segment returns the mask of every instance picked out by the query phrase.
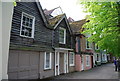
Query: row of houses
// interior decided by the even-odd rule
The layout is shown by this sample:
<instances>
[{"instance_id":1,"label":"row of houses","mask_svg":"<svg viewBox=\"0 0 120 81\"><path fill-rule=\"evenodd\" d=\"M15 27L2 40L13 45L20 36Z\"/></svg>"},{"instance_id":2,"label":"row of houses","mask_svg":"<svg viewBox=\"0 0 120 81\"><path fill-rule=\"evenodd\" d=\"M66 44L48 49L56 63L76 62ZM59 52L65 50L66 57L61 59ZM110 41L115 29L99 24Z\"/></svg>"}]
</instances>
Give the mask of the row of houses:
<instances>
[{"instance_id":1,"label":"row of houses","mask_svg":"<svg viewBox=\"0 0 120 81\"><path fill-rule=\"evenodd\" d=\"M12 21L11 31L10 42L9 52L8 65L8 79L41 79L59 75L71 72L77 71L81 71L90 69L96 66L97 65L101 65L101 63L106 63L108 62L109 54L108 55L104 52L98 52L94 51L99 49L96 47L95 43L91 43L87 40L88 36L80 33L85 29L81 27L86 23L90 22L85 19L78 21L74 21L70 22L67 18L65 13L61 13L57 15L53 16L52 13L55 9L53 11L43 10L41 6L40 2L36 1L34 2L17 2L17 6L14 9Z\"/></svg>"}]
</instances>

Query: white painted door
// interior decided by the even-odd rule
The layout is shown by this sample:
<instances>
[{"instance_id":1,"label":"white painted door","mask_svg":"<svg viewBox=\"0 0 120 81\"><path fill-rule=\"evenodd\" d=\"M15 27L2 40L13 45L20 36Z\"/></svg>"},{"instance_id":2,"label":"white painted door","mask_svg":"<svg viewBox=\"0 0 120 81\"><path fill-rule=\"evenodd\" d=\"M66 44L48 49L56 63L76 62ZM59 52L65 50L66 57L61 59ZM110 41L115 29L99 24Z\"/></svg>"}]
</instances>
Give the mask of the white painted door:
<instances>
[{"instance_id":1,"label":"white painted door","mask_svg":"<svg viewBox=\"0 0 120 81\"><path fill-rule=\"evenodd\" d=\"M82 54L81 61L81 70L84 70L84 56Z\"/></svg>"}]
</instances>

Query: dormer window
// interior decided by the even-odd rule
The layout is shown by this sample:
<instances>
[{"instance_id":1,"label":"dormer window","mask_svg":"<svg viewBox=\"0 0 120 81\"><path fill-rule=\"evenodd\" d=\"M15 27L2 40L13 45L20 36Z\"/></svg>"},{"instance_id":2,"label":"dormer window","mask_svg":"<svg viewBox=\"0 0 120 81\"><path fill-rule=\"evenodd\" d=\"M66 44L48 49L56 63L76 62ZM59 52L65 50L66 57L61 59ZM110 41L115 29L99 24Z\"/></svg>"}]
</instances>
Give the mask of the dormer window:
<instances>
[{"instance_id":1,"label":"dormer window","mask_svg":"<svg viewBox=\"0 0 120 81\"><path fill-rule=\"evenodd\" d=\"M59 29L59 43L64 44L66 43L66 29L61 27Z\"/></svg>"},{"instance_id":2,"label":"dormer window","mask_svg":"<svg viewBox=\"0 0 120 81\"><path fill-rule=\"evenodd\" d=\"M23 12L22 14L21 23L20 36L32 38L34 38L34 25L35 17L30 15Z\"/></svg>"}]
</instances>

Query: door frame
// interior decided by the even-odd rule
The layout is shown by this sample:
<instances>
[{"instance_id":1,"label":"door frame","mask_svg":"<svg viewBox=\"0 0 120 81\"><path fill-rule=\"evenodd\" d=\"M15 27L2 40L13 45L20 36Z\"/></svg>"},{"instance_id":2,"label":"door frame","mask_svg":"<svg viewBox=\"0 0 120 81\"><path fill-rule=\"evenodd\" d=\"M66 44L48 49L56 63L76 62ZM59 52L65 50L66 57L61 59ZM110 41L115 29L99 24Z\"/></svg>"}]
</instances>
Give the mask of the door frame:
<instances>
[{"instance_id":1,"label":"door frame","mask_svg":"<svg viewBox=\"0 0 120 81\"><path fill-rule=\"evenodd\" d=\"M55 76L56 76L60 74L59 67L60 69L59 65L60 67L59 63L59 58L60 56L59 52L55 51ZM57 59L56 61L56 57L57 55ZM58 68L59 69L56 68L57 66ZM56 63L57 61L58 63Z\"/></svg>"},{"instance_id":2,"label":"door frame","mask_svg":"<svg viewBox=\"0 0 120 81\"><path fill-rule=\"evenodd\" d=\"M65 52L64 55L64 73L68 73L68 52Z\"/></svg>"},{"instance_id":3,"label":"door frame","mask_svg":"<svg viewBox=\"0 0 120 81\"><path fill-rule=\"evenodd\" d=\"M68 73L69 72L68 67L68 50L56 50L55 53L55 76L60 75L60 52L64 53L64 73ZM57 56L59 56L57 58L59 59L56 60L56 56ZM58 64L56 63L58 60ZM56 68L57 66L58 68L59 69ZM65 61L65 59L66 59L66 60ZM57 74L57 72L58 72L58 73ZM57 55L57 54L58 54L58 55Z\"/></svg>"}]
</instances>

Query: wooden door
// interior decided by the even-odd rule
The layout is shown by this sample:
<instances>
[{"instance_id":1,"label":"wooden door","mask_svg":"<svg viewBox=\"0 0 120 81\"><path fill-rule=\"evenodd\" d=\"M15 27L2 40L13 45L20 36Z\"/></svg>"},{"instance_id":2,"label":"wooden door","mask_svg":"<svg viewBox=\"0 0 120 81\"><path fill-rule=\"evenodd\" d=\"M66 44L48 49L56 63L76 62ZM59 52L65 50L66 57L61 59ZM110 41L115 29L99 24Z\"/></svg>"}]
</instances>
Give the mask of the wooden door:
<instances>
[{"instance_id":1,"label":"wooden door","mask_svg":"<svg viewBox=\"0 0 120 81\"><path fill-rule=\"evenodd\" d=\"M60 65L59 63L60 67L60 74L63 74L64 72L64 53L60 52Z\"/></svg>"}]
</instances>

